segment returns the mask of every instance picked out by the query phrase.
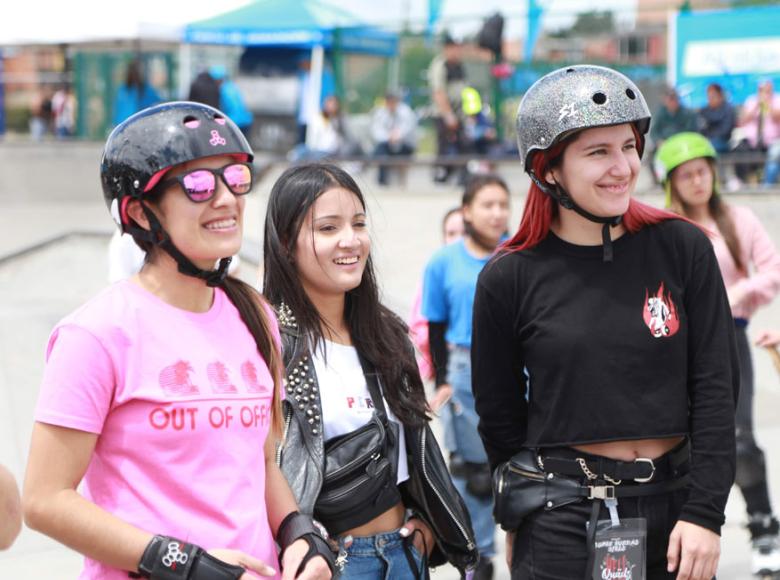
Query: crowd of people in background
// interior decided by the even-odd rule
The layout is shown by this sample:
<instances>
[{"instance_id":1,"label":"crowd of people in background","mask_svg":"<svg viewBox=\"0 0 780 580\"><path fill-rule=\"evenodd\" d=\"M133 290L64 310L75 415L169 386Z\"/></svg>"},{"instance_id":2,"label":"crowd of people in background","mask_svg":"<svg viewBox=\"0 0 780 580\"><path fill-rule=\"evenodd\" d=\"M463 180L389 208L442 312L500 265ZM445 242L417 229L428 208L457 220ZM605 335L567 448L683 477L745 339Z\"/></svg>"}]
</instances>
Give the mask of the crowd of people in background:
<instances>
[{"instance_id":1,"label":"crowd of people in background","mask_svg":"<svg viewBox=\"0 0 780 580\"><path fill-rule=\"evenodd\" d=\"M39 141L49 134L58 139L65 139L75 136L77 117L77 101L71 83L62 83L54 91L44 86L33 98L30 109L29 129L31 137L34 141Z\"/></svg>"},{"instance_id":2,"label":"crowd of people in background","mask_svg":"<svg viewBox=\"0 0 780 580\"><path fill-rule=\"evenodd\" d=\"M441 50L431 61L426 72L429 94L429 103L421 108L411 108L409 92L394 87L377 99L367 124L354 122L336 85L333 72L326 63L320 83L320 100L312 97L311 61L307 55L298 61L298 94L295 145L286 155L292 161L332 158L376 158L377 180L380 185L387 185L397 166L399 175L405 175L404 167L419 153L420 125L431 120L435 136L435 153L438 164L433 167L434 183L448 183L454 177L457 184L462 186L470 175L490 172L494 167L490 159L514 154L514 147L498 139L496 114L487 103L484 92L476 87L464 62L464 44L445 31L441 39ZM757 91L742 103L732 103L727 88L714 81L706 87L706 103L697 108L686 105L688 96L675 86L663 89L650 134L651 158L667 138L679 132L696 131L707 137L719 155L736 154L720 158L725 167L720 177L730 192L747 185L775 186L780 178L780 95L775 94L772 78L759 80ZM230 116L250 139L254 117L237 83L224 64L201 67L191 84L186 98L218 108ZM78 108L72 84L65 83L55 89L43 86L31 101L29 127L31 138L39 140L50 134L62 139L75 136ZM116 90L110 114L113 127L135 112L164 100L163 92L146 78L144 61L134 58L127 64L125 76ZM657 172L651 171L654 181L658 184ZM466 157L474 157L468 168Z\"/></svg>"},{"instance_id":3,"label":"crowd of people in background","mask_svg":"<svg viewBox=\"0 0 780 580\"><path fill-rule=\"evenodd\" d=\"M650 135L655 153L669 137L680 132L695 131L706 137L719 155L731 153L751 154L736 160L723 177L728 190L736 190L752 180L767 186L775 185L780 175L780 96L774 94L774 88L772 79L763 79L759 83L756 93L747 98L741 107L736 107L729 101L727 93L719 83L711 83L706 90L707 104L698 110L688 108L682 104L677 90L671 86L665 90L661 104L655 113ZM658 179L656 170L654 177Z\"/></svg>"}]
</instances>

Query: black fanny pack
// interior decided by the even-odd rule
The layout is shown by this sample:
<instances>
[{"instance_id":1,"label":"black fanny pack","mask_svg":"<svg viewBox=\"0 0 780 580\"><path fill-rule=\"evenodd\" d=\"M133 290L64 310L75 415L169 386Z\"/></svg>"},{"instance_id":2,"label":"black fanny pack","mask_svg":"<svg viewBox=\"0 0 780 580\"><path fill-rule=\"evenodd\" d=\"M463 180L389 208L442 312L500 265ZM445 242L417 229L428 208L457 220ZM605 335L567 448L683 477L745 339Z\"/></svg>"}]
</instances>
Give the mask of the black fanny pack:
<instances>
[{"instance_id":1,"label":"black fanny pack","mask_svg":"<svg viewBox=\"0 0 780 580\"><path fill-rule=\"evenodd\" d=\"M543 464L538 457L538 449L523 449L497 467L493 475L494 517L504 530L517 530L525 517L538 509L550 510L569 504L586 500L602 500L611 498L647 496L674 491L687 485L686 469L677 474L678 468L686 464L689 452L688 442L686 440L674 450L654 461L640 460L653 466L648 477L633 477L637 485L621 485L620 481L606 481L598 478L582 483L587 475L580 465L579 460L553 460L545 458ZM665 467L664 471L673 471L674 475L659 481L652 476L656 473L656 465ZM577 465L577 469L566 469L566 462ZM646 467L638 461L627 465L631 466ZM588 455L581 452L573 455ZM548 470L542 469L542 463ZM616 464L624 463L612 461Z\"/></svg>"},{"instance_id":2,"label":"black fanny pack","mask_svg":"<svg viewBox=\"0 0 780 580\"><path fill-rule=\"evenodd\" d=\"M401 494L396 484L399 426L388 419L375 372L367 370L367 365L360 357L375 410L369 422L354 431L329 439L324 443L325 465L323 483L314 507L314 515L328 530L330 534L335 535L368 522L401 501Z\"/></svg>"},{"instance_id":3,"label":"black fanny pack","mask_svg":"<svg viewBox=\"0 0 780 580\"><path fill-rule=\"evenodd\" d=\"M523 449L507 461L498 466L493 475L494 517L497 523L505 530L516 530L527 515L540 508L550 509L582 500L579 494L580 483L577 479L551 474L551 478L538 465L536 449Z\"/></svg>"}]
</instances>

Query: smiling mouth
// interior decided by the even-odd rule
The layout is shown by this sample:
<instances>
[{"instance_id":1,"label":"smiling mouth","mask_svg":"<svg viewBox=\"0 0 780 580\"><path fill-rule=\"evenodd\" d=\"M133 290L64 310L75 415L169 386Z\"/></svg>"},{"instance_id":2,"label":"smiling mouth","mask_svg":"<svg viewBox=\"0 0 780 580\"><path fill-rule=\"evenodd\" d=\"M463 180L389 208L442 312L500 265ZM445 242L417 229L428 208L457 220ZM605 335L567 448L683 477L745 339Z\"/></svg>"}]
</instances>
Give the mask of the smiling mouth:
<instances>
[{"instance_id":1,"label":"smiling mouth","mask_svg":"<svg viewBox=\"0 0 780 580\"><path fill-rule=\"evenodd\" d=\"M221 230L230 229L236 226L237 222L235 218L228 218L224 219L218 220L207 223L204 227L209 230Z\"/></svg>"},{"instance_id":2,"label":"smiling mouth","mask_svg":"<svg viewBox=\"0 0 780 580\"><path fill-rule=\"evenodd\" d=\"M359 257L355 256L350 256L352 257L347 257L337 258L333 261L337 264L342 265L351 265L355 264L359 261Z\"/></svg>"},{"instance_id":3,"label":"smiling mouth","mask_svg":"<svg viewBox=\"0 0 780 580\"><path fill-rule=\"evenodd\" d=\"M611 184L601 185L600 187L605 190L610 192L617 193L621 193L628 190L629 184L627 181L626 183L616 184Z\"/></svg>"}]
</instances>

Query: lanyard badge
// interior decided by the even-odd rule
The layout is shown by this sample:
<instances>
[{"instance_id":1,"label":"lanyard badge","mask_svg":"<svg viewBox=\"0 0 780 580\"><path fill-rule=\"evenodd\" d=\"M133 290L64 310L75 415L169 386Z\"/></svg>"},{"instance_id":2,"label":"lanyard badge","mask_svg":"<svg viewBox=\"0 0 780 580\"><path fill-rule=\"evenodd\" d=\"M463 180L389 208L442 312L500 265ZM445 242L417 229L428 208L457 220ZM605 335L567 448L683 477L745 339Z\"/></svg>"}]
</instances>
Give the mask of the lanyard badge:
<instances>
[{"instance_id":1,"label":"lanyard badge","mask_svg":"<svg viewBox=\"0 0 780 580\"><path fill-rule=\"evenodd\" d=\"M646 549L647 527L646 518L632 518L620 519L617 510L617 499L610 498L603 500L610 513L610 520L599 520L596 525L595 541L592 547L594 554L592 576L593 580L646 580Z\"/></svg>"}]
</instances>

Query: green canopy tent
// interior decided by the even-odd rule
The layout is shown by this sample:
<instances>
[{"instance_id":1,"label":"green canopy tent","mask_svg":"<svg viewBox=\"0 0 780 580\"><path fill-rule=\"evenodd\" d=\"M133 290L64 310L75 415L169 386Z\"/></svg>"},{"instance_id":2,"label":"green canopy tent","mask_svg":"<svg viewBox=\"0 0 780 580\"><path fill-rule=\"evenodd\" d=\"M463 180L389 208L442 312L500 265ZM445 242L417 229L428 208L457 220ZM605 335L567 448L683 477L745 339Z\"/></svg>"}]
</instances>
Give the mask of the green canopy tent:
<instances>
[{"instance_id":1,"label":"green canopy tent","mask_svg":"<svg viewBox=\"0 0 780 580\"><path fill-rule=\"evenodd\" d=\"M282 47L299 49L311 53L311 89L309 93L310 105L316 106L320 103L325 51L360 53L388 57L394 56L398 49L398 38L396 34L374 26L366 25L349 12L322 0L256 0L247 5L206 20L192 23L184 28L183 42L193 44L209 44L277 48ZM336 69L337 84L340 75Z\"/></svg>"}]
</instances>

